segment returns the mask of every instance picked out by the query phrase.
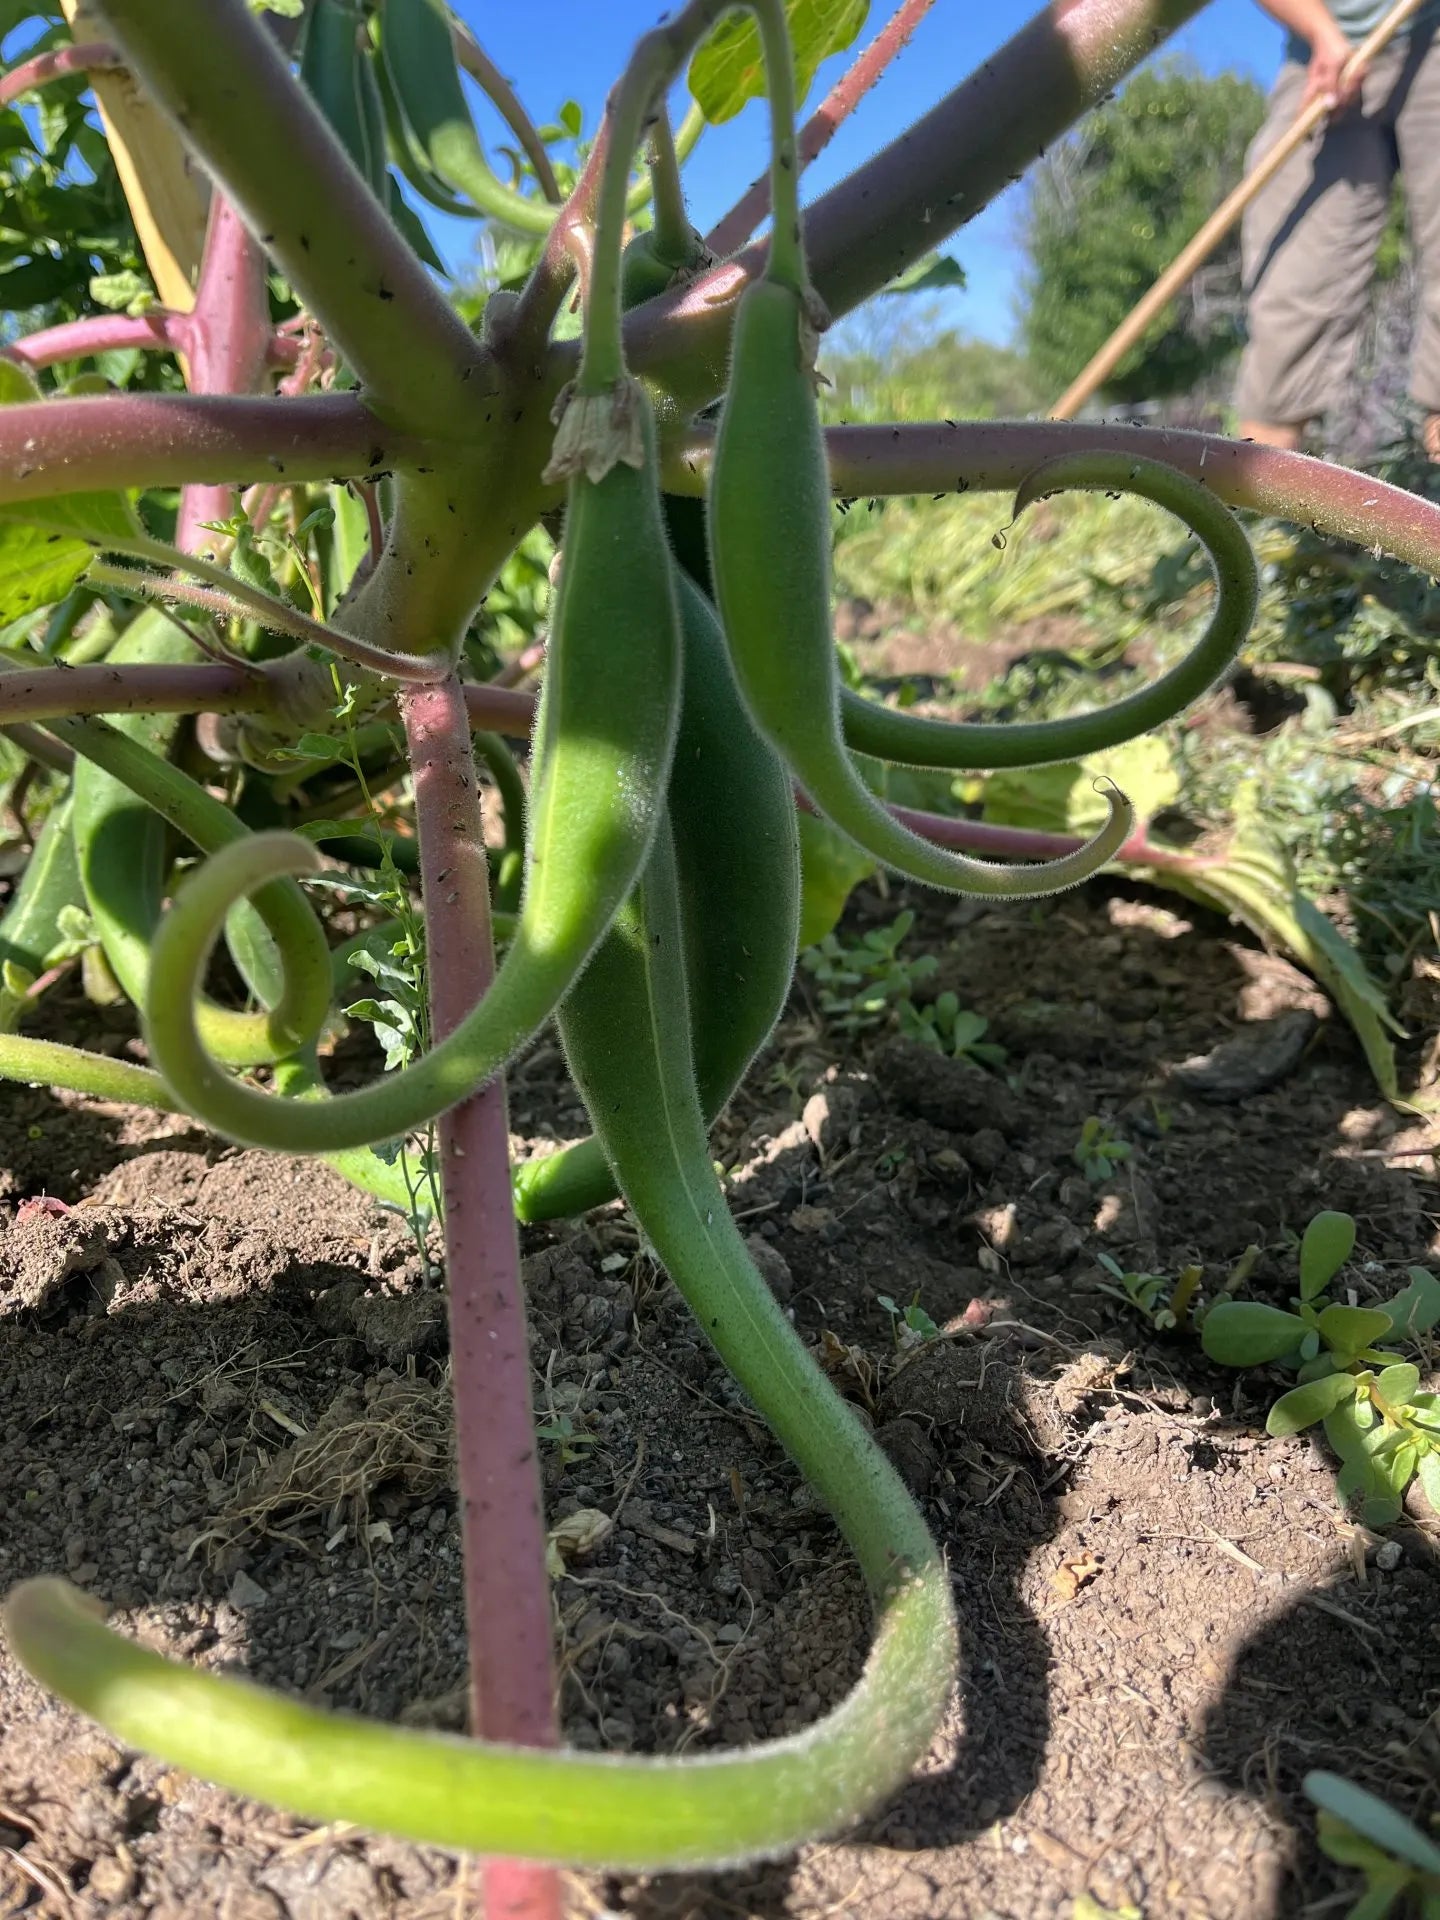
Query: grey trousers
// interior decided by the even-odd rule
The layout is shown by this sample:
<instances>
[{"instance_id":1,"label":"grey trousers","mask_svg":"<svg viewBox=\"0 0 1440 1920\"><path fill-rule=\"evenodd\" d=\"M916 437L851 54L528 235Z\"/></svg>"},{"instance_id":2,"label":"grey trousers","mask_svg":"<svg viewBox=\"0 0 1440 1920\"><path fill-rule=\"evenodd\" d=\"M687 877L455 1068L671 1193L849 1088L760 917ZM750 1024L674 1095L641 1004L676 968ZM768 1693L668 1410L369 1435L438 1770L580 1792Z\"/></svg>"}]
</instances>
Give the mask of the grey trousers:
<instances>
[{"instance_id":1,"label":"grey trousers","mask_svg":"<svg viewBox=\"0 0 1440 1920\"><path fill-rule=\"evenodd\" d=\"M1242 420L1299 426L1321 415L1344 395L1365 317L1376 251L1384 230L1396 171L1403 174L1411 232L1419 257L1421 297L1410 382L1411 395L1423 410L1440 413L1440 35L1428 26L1382 50L1363 82L1363 98L1289 158L1249 205L1242 222L1242 264L1248 304L1249 342L1242 357L1235 402ZM1305 83L1306 67L1287 60L1270 97L1267 117L1247 156L1247 170L1255 165L1295 120Z\"/></svg>"}]
</instances>

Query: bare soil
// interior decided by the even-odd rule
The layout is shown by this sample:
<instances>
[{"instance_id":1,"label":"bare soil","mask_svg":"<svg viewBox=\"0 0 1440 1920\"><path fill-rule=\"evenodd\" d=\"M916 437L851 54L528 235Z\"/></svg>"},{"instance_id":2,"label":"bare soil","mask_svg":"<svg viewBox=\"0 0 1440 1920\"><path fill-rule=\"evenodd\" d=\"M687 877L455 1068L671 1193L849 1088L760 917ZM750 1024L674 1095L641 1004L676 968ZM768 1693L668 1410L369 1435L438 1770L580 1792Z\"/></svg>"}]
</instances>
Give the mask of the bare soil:
<instances>
[{"instance_id":1,"label":"bare soil","mask_svg":"<svg viewBox=\"0 0 1440 1920\"><path fill-rule=\"evenodd\" d=\"M1034 907L984 907L861 893L851 926L913 906L945 987L989 1019L1009 1058L989 1075L887 1036L836 1052L800 983L789 1016L717 1136L737 1211L799 1328L865 1412L919 1494L949 1557L963 1629L964 1677L949 1720L914 1784L854 1836L742 1874L572 1883L576 1914L878 1920L1070 1920L1078 1895L1155 1920L1256 1920L1340 1912L1347 1879L1317 1853L1299 1779L1318 1765L1359 1778L1423 1821L1440 1801L1440 1530L1418 1510L1383 1543L1344 1516L1322 1446L1262 1433L1276 1379L1214 1370L1189 1336L1157 1336L1132 1308L1100 1291L1099 1254L1172 1276L1194 1260L1213 1291L1249 1244L1263 1248L1250 1291L1280 1301L1293 1289L1292 1231L1324 1205L1357 1215L1359 1297L1437 1253L1436 1136L1379 1102L1352 1039L1312 983L1217 919L1119 884ZM179 1122L11 1089L0 1116L0 1582L64 1570L151 1644L344 1708L426 1724L458 1726L464 1666L456 1509L449 1464L443 1301L406 1229L320 1167L221 1148ZM804 1725L853 1681L868 1637L862 1589L833 1532L614 1208L525 1243L550 1517L598 1508L613 1527L553 1585L567 1738L583 1747L675 1752L751 1740ZM453 1857L337 1828L317 1830L122 1750L35 1690L0 1649L0 1914L298 1920L456 1915L464 1879ZM548 1041L512 1077L517 1153L576 1136L584 1122ZM1091 1114L1133 1148L1111 1181L1087 1180L1072 1151ZM907 1354L878 1295L920 1302L944 1336Z\"/></svg>"}]
</instances>

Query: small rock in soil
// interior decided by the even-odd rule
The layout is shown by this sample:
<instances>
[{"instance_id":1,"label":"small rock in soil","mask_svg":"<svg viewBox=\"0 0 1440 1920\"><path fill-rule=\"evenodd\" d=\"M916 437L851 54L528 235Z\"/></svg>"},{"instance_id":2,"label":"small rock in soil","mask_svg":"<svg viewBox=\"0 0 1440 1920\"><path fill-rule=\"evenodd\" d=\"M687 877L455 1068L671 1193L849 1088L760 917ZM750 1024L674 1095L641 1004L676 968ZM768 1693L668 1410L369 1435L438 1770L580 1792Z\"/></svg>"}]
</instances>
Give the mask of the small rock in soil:
<instances>
[{"instance_id":1,"label":"small rock in soil","mask_svg":"<svg viewBox=\"0 0 1440 1920\"><path fill-rule=\"evenodd\" d=\"M1313 1011L1298 1007L1269 1019L1252 1022L1204 1055L1192 1057L1171 1070L1171 1079L1189 1093L1206 1100L1223 1103L1239 1102L1272 1086L1285 1078L1297 1066L1318 1023Z\"/></svg>"},{"instance_id":2,"label":"small rock in soil","mask_svg":"<svg viewBox=\"0 0 1440 1920\"><path fill-rule=\"evenodd\" d=\"M746 1246L756 1266L778 1301L786 1304L793 1296L795 1285L793 1273L784 1255L769 1241L757 1234L746 1236Z\"/></svg>"},{"instance_id":3,"label":"small rock in soil","mask_svg":"<svg viewBox=\"0 0 1440 1920\"><path fill-rule=\"evenodd\" d=\"M922 1495L928 1491L939 1464L939 1456L922 1426L912 1418L902 1416L887 1422L876 1431L876 1438L905 1484L913 1494Z\"/></svg>"}]
</instances>

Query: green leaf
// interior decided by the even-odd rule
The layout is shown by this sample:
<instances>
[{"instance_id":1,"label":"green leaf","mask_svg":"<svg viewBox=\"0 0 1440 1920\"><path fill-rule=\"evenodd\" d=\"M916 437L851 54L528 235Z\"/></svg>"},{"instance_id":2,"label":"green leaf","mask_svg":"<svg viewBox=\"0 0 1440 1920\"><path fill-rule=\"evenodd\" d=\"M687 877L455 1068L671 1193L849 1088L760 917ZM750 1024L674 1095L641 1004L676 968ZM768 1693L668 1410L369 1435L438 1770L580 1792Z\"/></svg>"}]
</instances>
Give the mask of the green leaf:
<instances>
[{"instance_id":1,"label":"green leaf","mask_svg":"<svg viewBox=\"0 0 1440 1920\"><path fill-rule=\"evenodd\" d=\"M1307 1774L1302 1783L1303 1790L1316 1806L1328 1812L1393 1857L1404 1860L1424 1874L1440 1874L1440 1847L1435 1846L1418 1828L1385 1801L1337 1775L1321 1770Z\"/></svg>"},{"instance_id":2,"label":"green leaf","mask_svg":"<svg viewBox=\"0 0 1440 1920\"><path fill-rule=\"evenodd\" d=\"M1306 1329L1299 1316L1263 1303L1246 1301L1220 1301L1207 1313L1202 1330L1202 1346L1208 1357L1221 1364L1240 1367L1256 1366L1279 1360L1297 1352Z\"/></svg>"},{"instance_id":3,"label":"green leaf","mask_svg":"<svg viewBox=\"0 0 1440 1920\"><path fill-rule=\"evenodd\" d=\"M1367 1461L1371 1445L1377 1434L1378 1417L1369 1402L1356 1399L1342 1403L1324 1419L1324 1429L1327 1441L1344 1462Z\"/></svg>"},{"instance_id":4,"label":"green leaf","mask_svg":"<svg viewBox=\"0 0 1440 1920\"><path fill-rule=\"evenodd\" d=\"M802 885L799 943L802 950L812 947L829 934L839 920L853 887L874 871L874 863L849 838L811 814L799 814Z\"/></svg>"},{"instance_id":5,"label":"green leaf","mask_svg":"<svg viewBox=\"0 0 1440 1920\"><path fill-rule=\"evenodd\" d=\"M1354 1247L1356 1235L1355 1221L1348 1213L1326 1210L1315 1216L1304 1231L1299 1257L1301 1297L1310 1301L1328 1285L1350 1257Z\"/></svg>"},{"instance_id":6,"label":"green leaf","mask_svg":"<svg viewBox=\"0 0 1440 1920\"><path fill-rule=\"evenodd\" d=\"M1396 1407L1408 1404L1419 1386L1420 1375L1418 1367L1408 1362L1389 1365L1380 1373L1376 1382L1376 1389L1389 1406Z\"/></svg>"},{"instance_id":7,"label":"green leaf","mask_svg":"<svg viewBox=\"0 0 1440 1920\"><path fill-rule=\"evenodd\" d=\"M724 16L693 56L688 75L689 90L710 124L720 124L736 115L752 99L766 95L765 73L758 32L751 14L734 12ZM793 52L797 103L804 100L819 66L826 58L849 47L859 35L869 11L869 0L784 0Z\"/></svg>"},{"instance_id":8,"label":"green leaf","mask_svg":"<svg viewBox=\"0 0 1440 1920\"><path fill-rule=\"evenodd\" d=\"M1082 760L990 774L985 783L983 813L986 821L1046 830L1089 834L1101 827L1108 815L1108 803L1094 783L1101 774L1113 780L1130 799L1139 820L1144 821L1176 802L1181 794L1181 776L1172 749L1159 734L1147 734Z\"/></svg>"},{"instance_id":9,"label":"green leaf","mask_svg":"<svg viewBox=\"0 0 1440 1920\"><path fill-rule=\"evenodd\" d=\"M42 399L41 391L26 368L14 361L0 357L0 405L22 404Z\"/></svg>"},{"instance_id":10,"label":"green leaf","mask_svg":"<svg viewBox=\"0 0 1440 1920\"><path fill-rule=\"evenodd\" d=\"M0 519L0 623L7 623L63 598L87 570L94 556L91 548L40 527L4 524Z\"/></svg>"},{"instance_id":11,"label":"green leaf","mask_svg":"<svg viewBox=\"0 0 1440 1920\"><path fill-rule=\"evenodd\" d=\"M951 289L963 289L967 284L967 275L959 263L951 255L929 255L914 263L880 291L882 295L898 295L927 293Z\"/></svg>"},{"instance_id":12,"label":"green leaf","mask_svg":"<svg viewBox=\"0 0 1440 1920\"><path fill-rule=\"evenodd\" d=\"M1266 1421L1266 1432L1272 1437L1287 1437L1317 1423L1344 1401L1353 1397L1356 1383L1350 1374L1336 1373L1292 1389L1273 1404Z\"/></svg>"},{"instance_id":13,"label":"green leaf","mask_svg":"<svg viewBox=\"0 0 1440 1920\"><path fill-rule=\"evenodd\" d=\"M134 270L126 270L115 273L93 276L89 282L89 293L97 304L110 310L135 315L143 314L156 304L153 288L145 276Z\"/></svg>"},{"instance_id":14,"label":"green leaf","mask_svg":"<svg viewBox=\"0 0 1440 1920\"><path fill-rule=\"evenodd\" d=\"M1440 1517L1440 1455L1431 1449L1421 1453L1418 1463L1417 1473L1423 1493L1433 1512Z\"/></svg>"},{"instance_id":15,"label":"green leaf","mask_svg":"<svg viewBox=\"0 0 1440 1920\"><path fill-rule=\"evenodd\" d=\"M1391 1329L1390 1315L1379 1310L1332 1304L1319 1313L1318 1330L1326 1346L1339 1353L1357 1355L1374 1341L1383 1338Z\"/></svg>"},{"instance_id":16,"label":"green leaf","mask_svg":"<svg viewBox=\"0 0 1440 1920\"><path fill-rule=\"evenodd\" d=\"M1405 1105L1399 1094L1394 1049L1388 1034L1403 1032L1390 1012L1385 992L1344 937L1299 889L1289 854L1260 816L1252 814L1238 827L1221 865L1207 864L1191 873L1178 863L1149 871L1153 883L1233 914L1261 934L1277 942L1325 987L1359 1038L1380 1091L1391 1103Z\"/></svg>"},{"instance_id":17,"label":"green leaf","mask_svg":"<svg viewBox=\"0 0 1440 1920\"><path fill-rule=\"evenodd\" d=\"M1431 1330L1440 1320L1440 1282L1424 1268L1412 1267L1409 1271L1411 1283L1387 1304L1386 1310L1391 1316L1395 1336L1417 1335Z\"/></svg>"}]
</instances>

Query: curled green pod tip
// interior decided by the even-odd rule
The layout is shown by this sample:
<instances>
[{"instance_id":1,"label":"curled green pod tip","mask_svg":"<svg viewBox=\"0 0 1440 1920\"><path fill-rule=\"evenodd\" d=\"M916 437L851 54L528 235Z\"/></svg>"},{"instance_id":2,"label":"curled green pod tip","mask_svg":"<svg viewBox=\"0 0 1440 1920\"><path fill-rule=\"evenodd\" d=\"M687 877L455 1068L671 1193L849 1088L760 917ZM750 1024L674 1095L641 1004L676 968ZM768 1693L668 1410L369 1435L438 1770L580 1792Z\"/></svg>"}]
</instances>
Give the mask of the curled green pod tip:
<instances>
[{"instance_id":1,"label":"curled green pod tip","mask_svg":"<svg viewBox=\"0 0 1440 1920\"><path fill-rule=\"evenodd\" d=\"M244 1680L200 1671L152 1652L106 1625L96 1600L60 1579L32 1579L11 1588L0 1614L10 1646L32 1677L129 1744L219 1784L318 1821L342 1820L424 1844L599 1869L658 1870L726 1865L776 1855L847 1824L858 1810L907 1777L932 1732L934 1653L954 1650L944 1569L936 1576L898 1582L860 1686L829 1716L806 1731L747 1750L668 1759L503 1746L444 1733L424 1732L322 1709Z\"/></svg>"},{"instance_id":2,"label":"curled green pod tip","mask_svg":"<svg viewBox=\"0 0 1440 1920\"><path fill-rule=\"evenodd\" d=\"M535 743L527 833L528 856L515 935L485 996L443 1041L409 1066L362 1089L315 1102L277 1099L226 1074L202 1046L192 1010L207 953L224 914L269 876L303 871L288 835L255 836L261 850L228 849L196 874L157 934L144 1021L155 1064L189 1113L233 1140L286 1152L328 1154L402 1136L439 1115L492 1077L543 1025L583 968L642 869L664 798L677 727L681 668L679 616L656 475L653 421L642 391L636 389L641 463L622 460L593 480L582 466L571 478L564 537L566 560L557 594Z\"/></svg>"},{"instance_id":3,"label":"curled green pod tip","mask_svg":"<svg viewBox=\"0 0 1440 1920\"><path fill-rule=\"evenodd\" d=\"M917 880L954 892L1012 898L1048 895L1083 881L1113 857L1132 829L1134 815L1123 795L1111 788L1107 823L1091 841L1070 855L1033 866L984 862L936 848L900 824L867 789L847 751L842 733L839 680L831 624L831 536L828 468L815 394L813 316L803 292L769 278L751 284L741 299L735 322L730 381L715 444L708 517L712 574L735 673L750 711L820 811L876 859Z\"/></svg>"},{"instance_id":4,"label":"curled green pod tip","mask_svg":"<svg viewBox=\"0 0 1440 1920\"><path fill-rule=\"evenodd\" d=\"M956 723L919 717L877 705L846 688L840 691L845 738L851 749L902 764L960 770L1014 768L1082 758L1114 747L1173 718L1209 689L1232 665L1253 624L1258 596L1258 573L1249 540L1235 516L1206 486L1164 463L1127 454L1079 451L1045 462L1024 479L1014 502L1015 521L1037 500L1072 488L1132 493L1155 502L1185 523L1206 549L1215 579L1216 601L1204 631L1185 657L1153 684L1105 708L1037 723Z\"/></svg>"}]
</instances>

